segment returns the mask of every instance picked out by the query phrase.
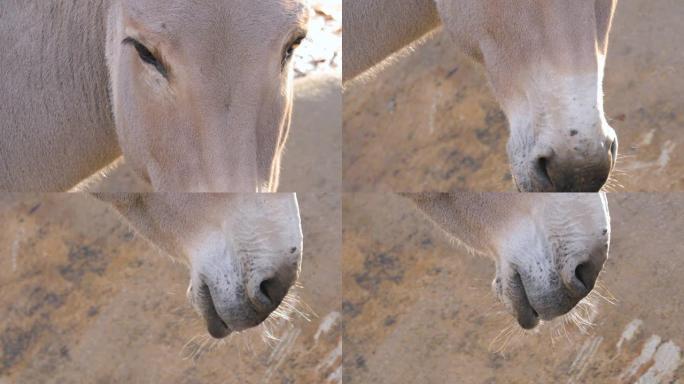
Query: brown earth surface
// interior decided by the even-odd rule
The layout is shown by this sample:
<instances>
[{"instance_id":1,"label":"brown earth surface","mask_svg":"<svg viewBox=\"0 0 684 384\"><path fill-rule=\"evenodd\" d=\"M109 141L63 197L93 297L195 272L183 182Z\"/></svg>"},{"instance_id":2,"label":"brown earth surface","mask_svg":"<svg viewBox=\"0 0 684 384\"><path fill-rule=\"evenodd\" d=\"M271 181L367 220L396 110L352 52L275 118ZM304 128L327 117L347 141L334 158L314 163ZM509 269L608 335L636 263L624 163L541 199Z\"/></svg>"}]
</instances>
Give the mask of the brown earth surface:
<instances>
[{"instance_id":1,"label":"brown earth surface","mask_svg":"<svg viewBox=\"0 0 684 384\"><path fill-rule=\"evenodd\" d=\"M299 194L304 236L304 251L300 295L309 308L310 321L295 315L290 323L281 323L272 330L279 340L262 341L263 327L232 336L219 346L209 347L203 323L184 297L190 275L183 263L176 263L134 233L107 205L81 194L25 195L4 195L0 197L0 291L0 383L184 383L341 382L341 341L339 304L341 299L340 262L340 204L338 194Z\"/></svg>"},{"instance_id":2,"label":"brown earth surface","mask_svg":"<svg viewBox=\"0 0 684 384\"><path fill-rule=\"evenodd\" d=\"M500 354L506 337L497 339L503 329L515 322L494 298L490 288L494 273L493 261L470 254L453 244L415 209L410 201L393 194L344 194L343 203L343 303L344 383L681 383L684 377L681 348L684 344L684 247L680 242L684 227L684 194L611 194L608 198L613 225L610 257L601 276L604 294L611 292L618 301L615 305L599 301L593 327L584 335L572 326L557 334L548 328L523 336L518 331Z\"/></svg>"},{"instance_id":3,"label":"brown earth surface","mask_svg":"<svg viewBox=\"0 0 684 384\"><path fill-rule=\"evenodd\" d=\"M455 190L508 191L514 190L505 149L508 137L507 122L488 88L482 67L470 61L441 31L409 54L405 53L371 77L347 85L344 96L343 119L343 183L345 191L451 191ZM611 34L604 86L606 114L619 137L621 157L618 162L617 191L671 191L684 189L684 112L684 55L680 36L684 35L684 7L679 0L631 0L619 1Z\"/></svg>"}]
</instances>

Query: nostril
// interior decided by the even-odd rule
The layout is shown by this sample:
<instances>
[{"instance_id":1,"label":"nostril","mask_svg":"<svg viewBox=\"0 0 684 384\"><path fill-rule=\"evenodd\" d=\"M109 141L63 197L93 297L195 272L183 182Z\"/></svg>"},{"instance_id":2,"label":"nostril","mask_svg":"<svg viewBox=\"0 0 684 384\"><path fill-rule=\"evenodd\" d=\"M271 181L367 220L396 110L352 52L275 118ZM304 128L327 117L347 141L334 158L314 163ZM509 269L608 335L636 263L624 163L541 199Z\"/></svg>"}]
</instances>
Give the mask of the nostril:
<instances>
[{"instance_id":1,"label":"nostril","mask_svg":"<svg viewBox=\"0 0 684 384\"><path fill-rule=\"evenodd\" d=\"M616 161L617 155L617 138L615 138L612 142L610 148L611 158L613 166L614 165Z\"/></svg>"},{"instance_id":2,"label":"nostril","mask_svg":"<svg viewBox=\"0 0 684 384\"><path fill-rule=\"evenodd\" d=\"M593 289L595 282L596 278L596 274L593 267L590 263L586 262L577 266L575 270L575 276L578 281L582 284L585 289L587 293Z\"/></svg>"},{"instance_id":3,"label":"nostril","mask_svg":"<svg viewBox=\"0 0 684 384\"><path fill-rule=\"evenodd\" d=\"M287 292L287 286L283 285L277 278L273 278L262 281L260 285L260 290L263 295L268 299L270 303L274 308L279 306Z\"/></svg>"},{"instance_id":4,"label":"nostril","mask_svg":"<svg viewBox=\"0 0 684 384\"><path fill-rule=\"evenodd\" d=\"M272 301L271 294L272 296L272 289L270 289L271 281L271 279L263 281L260 285L260 290L263 295L271 301Z\"/></svg>"},{"instance_id":5,"label":"nostril","mask_svg":"<svg viewBox=\"0 0 684 384\"><path fill-rule=\"evenodd\" d=\"M550 176L548 172L548 159L545 157L539 157L537 161L537 163L538 169L540 173L547 181L551 183L551 180Z\"/></svg>"}]
</instances>

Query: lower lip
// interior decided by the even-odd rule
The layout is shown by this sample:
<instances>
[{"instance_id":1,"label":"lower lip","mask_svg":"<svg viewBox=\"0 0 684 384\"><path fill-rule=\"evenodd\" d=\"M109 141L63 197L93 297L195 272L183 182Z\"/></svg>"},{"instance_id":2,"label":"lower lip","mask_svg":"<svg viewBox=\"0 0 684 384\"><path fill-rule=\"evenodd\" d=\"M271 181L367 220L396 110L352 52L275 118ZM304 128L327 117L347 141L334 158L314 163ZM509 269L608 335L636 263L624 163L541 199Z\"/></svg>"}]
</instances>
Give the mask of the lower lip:
<instances>
[{"instance_id":1,"label":"lower lip","mask_svg":"<svg viewBox=\"0 0 684 384\"><path fill-rule=\"evenodd\" d=\"M213 300L211 296L211 292L205 284L201 286L200 290L203 294L207 296L208 303L205 304L209 307L207 309L209 313L205 314L207 329L211 336L217 339L223 338L230 334L231 330L223 320L219 316L214 306Z\"/></svg>"},{"instance_id":2,"label":"lower lip","mask_svg":"<svg viewBox=\"0 0 684 384\"><path fill-rule=\"evenodd\" d=\"M529 330L535 328L539 323L539 317L537 316L529 316L526 318L522 318L519 316L517 320L518 320L519 325L524 329L525 329Z\"/></svg>"},{"instance_id":3,"label":"lower lip","mask_svg":"<svg viewBox=\"0 0 684 384\"><path fill-rule=\"evenodd\" d=\"M517 273L515 278L516 278L522 292L523 297L522 298L524 302L523 305L516 309L517 315L517 320L520 326L525 329L532 329L538 325L540 320L538 312L531 306L523 285L521 276Z\"/></svg>"},{"instance_id":4,"label":"lower lip","mask_svg":"<svg viewBox=\"0 0 684 384\"><path fill-rule=\"evenodd\" d=\"M228 336L231 332L230 328L221 320L217 318L213 319L207 319L207 329L210 335L216 339L220 339Z\"/></svg>"}]
</instances>

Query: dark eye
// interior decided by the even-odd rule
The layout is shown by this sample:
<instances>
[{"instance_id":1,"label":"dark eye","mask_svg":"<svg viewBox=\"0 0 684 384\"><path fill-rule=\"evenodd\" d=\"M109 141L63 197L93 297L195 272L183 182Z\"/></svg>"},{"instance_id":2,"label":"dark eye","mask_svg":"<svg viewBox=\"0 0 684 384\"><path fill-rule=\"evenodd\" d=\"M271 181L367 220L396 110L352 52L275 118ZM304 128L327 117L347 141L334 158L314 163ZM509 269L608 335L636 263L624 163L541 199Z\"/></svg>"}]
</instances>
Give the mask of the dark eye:
<instances>
[{"instance_id":1,"label":"dark eye","mask_svg":"<svg viewBox=\"0 0 684 384\"><path fill-rule=\"evenodd\" d=\"M165 77L167 77L167 71L163 64L154 56L154 54L142 44L136 40L129 37L123 40L123 44L131 44L136 50L141 60L146 64L154 66L157 71Z\"/></svg>"},{"instance_id":2,"label":"dark eye","mask_svg":"<svg viewBox=\"0 0 684 384\"><path fill-rule=\"evenodd\" d=\"M284 66L289 62L293 55L296 48L300 46L303 41L305 37L304 35L298 37L289 44L283 55L282 65Z\"/></svg>"}]
</instances>

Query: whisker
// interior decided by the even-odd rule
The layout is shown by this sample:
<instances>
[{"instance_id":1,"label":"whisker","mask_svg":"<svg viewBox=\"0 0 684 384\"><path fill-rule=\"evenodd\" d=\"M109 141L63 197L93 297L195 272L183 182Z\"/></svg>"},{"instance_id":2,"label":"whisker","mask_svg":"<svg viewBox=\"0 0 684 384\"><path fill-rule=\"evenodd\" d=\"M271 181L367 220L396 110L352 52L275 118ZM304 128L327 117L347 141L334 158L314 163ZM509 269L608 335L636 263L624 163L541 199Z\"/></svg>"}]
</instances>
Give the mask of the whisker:
<instances>
[{"instance_id":1,"label":"whisker","mask_svg":"<svg viewBox=\"0 0 684 384\"><path fill-rule=\"evenodd\" d=\"M499 341L503 334L504 334L509 331L509 329L515 326L515 324L511 324L501 330L494 338L490 343L489 345L489 349L490 351L494 350L493 347Z\"/></svg>"}]
</instances>

